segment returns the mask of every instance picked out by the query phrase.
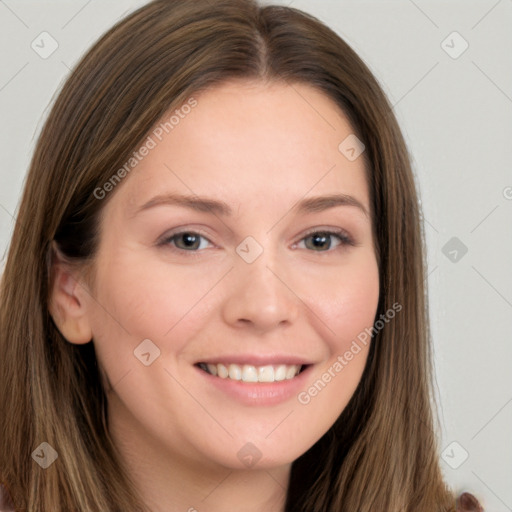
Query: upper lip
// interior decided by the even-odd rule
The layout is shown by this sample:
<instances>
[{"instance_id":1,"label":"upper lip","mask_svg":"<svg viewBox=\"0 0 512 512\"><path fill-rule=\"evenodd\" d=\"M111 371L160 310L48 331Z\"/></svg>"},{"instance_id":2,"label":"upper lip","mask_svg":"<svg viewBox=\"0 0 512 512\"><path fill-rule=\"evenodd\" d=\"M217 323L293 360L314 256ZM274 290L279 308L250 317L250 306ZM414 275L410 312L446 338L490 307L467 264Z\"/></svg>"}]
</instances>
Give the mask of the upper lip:
<instances>
[{"instance_id":1,"label":"upper lip","mask_svg":"<svg viewBox=\"0 0 512 512\"><path fill-rule=\"evenodd\" d=\"M292 355L272 355L240 354L236 355L232 355L216 356L211 358L207 357L196 362L196 364L200 363L213 364L227 364L250 365L256 366L277 365L305 365L312 364L310 361L300 357Z\"/></svg>"}]
</instances>

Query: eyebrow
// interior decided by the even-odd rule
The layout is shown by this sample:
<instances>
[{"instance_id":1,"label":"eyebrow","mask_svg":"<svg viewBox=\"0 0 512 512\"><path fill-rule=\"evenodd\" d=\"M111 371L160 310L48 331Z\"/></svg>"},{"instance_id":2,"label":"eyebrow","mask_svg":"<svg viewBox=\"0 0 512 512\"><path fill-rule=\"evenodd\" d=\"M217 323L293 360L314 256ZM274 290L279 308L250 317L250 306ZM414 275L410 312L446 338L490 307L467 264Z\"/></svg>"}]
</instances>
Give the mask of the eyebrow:
<instances>
[{"instance_id":1,"label":"eyebrow","mask_svg":"<svg viewBox=\"0 0 512 512\"><path fill-rule=\"evenodd\" d=\"M200 212L208 212L222 216L232 216L233 210L226 202L219 200L202 196L194 195L184 195L172 193L155 196L145 203L136 210L135 215L142 211L158 206L166 205L170 206L174 205L183 207ZM344 206L349 206L358 208L367 217L369 217L369 213L363 204L353 196L345 194L332 194L307 198L297 202L291 210L296 213L318 213L335 207Z\"/></svg>"}]
</instances>

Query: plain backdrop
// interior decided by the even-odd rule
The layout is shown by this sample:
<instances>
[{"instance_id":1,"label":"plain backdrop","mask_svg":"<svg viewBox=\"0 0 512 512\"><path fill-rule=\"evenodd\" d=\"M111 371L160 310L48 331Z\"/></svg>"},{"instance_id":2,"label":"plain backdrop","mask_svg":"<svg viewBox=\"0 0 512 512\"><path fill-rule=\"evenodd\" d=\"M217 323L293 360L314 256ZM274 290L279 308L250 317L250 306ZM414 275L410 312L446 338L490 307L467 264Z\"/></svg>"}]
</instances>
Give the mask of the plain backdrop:
<instances>
[{"instance_id":1,"label":"plain backdrop","mask_svg":"<svg viewBox=\"0 0 512 512\"><path fill-rule=\"evenodd\" d=\"M369 66L390 98L408 144L421 197L427 241L430 307L442 431L441 462L447 480L456 492L471 489L482 501L487 511L512 511L512 273L510 269L512 261L512 0L448 1L405 0L386 1L380 0L280 0L273 2L297 7L319 18L346 40ZM140 0L82 0L40 1L1 0L0 5L0 271L3 265L29 160L50 105L73 65L98 37L124 15L147 2Z\"/></svg>"}]
</instances>

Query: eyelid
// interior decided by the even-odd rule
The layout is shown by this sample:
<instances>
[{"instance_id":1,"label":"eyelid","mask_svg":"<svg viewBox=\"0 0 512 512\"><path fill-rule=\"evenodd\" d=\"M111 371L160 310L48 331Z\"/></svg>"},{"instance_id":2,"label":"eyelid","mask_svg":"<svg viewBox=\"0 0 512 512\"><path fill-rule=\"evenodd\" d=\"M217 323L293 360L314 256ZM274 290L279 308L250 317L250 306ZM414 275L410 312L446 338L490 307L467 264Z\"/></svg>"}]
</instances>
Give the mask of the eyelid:
<instances>
[{"instance_id":1,"label":"eyelid","mask_svg":"<svg viewBox=\"0 0 512 512\"><path fill-rule=\"evenodd\" d=\"M293 244L293 248L299 243L309 236L317 233L322 234L326 234L340 238L340 245L343 246L349 245L352 246L356 246L358 245L354 239L348 231L342 228L336 227L314 227L302 234L298 241ZM330 250L326 251L311 251L314 252L323 252L327 253L333 251Z\"/></svg>"},{"instance_id":2,"label":"eyelid","mask_svg":"<svg viewBox=\"0 0 512 512\"><path fill-rule=\"evenodd\" d=\"M331 227L323 226L325 227L319 226L321 227L314 227L308 230L302 234L302 238L315 233L325 233L342 235L348 239L353 240L353 238L347 230L339 227Z\"/></svg>"},{"instance_id":3,"label":"eyelid","mask_svg":"<svg viewBox=\"0 0 512 512\"><path fill-rule=\"evenodd\" d=\"M315 226L302 233L297 241L292 244L292 248L295 249L299 243L304 241L307 237L313 234L326 234L333 237L337 237L341 243L333 249L329 249L325 251L309 251L307 252L329 253L334 252L337 247L356 246L358 245L354 239L348 231L342 228L336 227ZM198 255L206 249L188 251L177 247L170 243L175 236L187 233L198 235L214 247L217 247L210 239L208 235L202 230L194 227L182 226L168 232L158 239L157 246L166 246L171 248L171 250L181 253L194 253Z\"/></svg>"},{"instance_id":4,"label":"eyelid","mask_svg":"<svg viewBox=\"0 0 512 512\"><path fill-rule=\"evenodd\" d=\"M157 240L156 245L164 245L169 244L171 239L178 235L186 233L196 234L207 240L211 245L215 246L215 244L210 240L209 236L205 232L200 229L194 228L180 227L168 232L163 235ZM199 252L197 251L187 251L190 252Z\"/></svg>"}]
</instances>

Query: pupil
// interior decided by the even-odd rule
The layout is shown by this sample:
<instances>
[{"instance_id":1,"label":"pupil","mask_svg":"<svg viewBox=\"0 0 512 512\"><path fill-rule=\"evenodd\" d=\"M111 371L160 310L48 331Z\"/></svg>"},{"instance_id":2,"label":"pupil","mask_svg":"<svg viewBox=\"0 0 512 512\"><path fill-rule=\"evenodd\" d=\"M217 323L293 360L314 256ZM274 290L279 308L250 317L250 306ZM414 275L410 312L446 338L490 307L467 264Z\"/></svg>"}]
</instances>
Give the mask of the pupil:
<instances>
[{"instance_id":1,"label":"pupil","mask_svg":"<svg viewBox=\"0 0 512 512\"><path fill-rule=\"evenodd\" d=\"M320 247L323 245L325 245L327 240L327 236L323 235L316 235L313 237L314 243L314 244L316 247Z\"/></svg>"},{"instance_id":2,"label":"pupil","mask_svg":"<svg viewBox=\"0 0 512 512\"><path fill-rule=\"evenodd\" d=\"M194 245L196 241L196 236L192 234L188 233L187 233L183 235L183 240L185 241L185 245L189 247Z\"/></svg>"}]
</instances>

